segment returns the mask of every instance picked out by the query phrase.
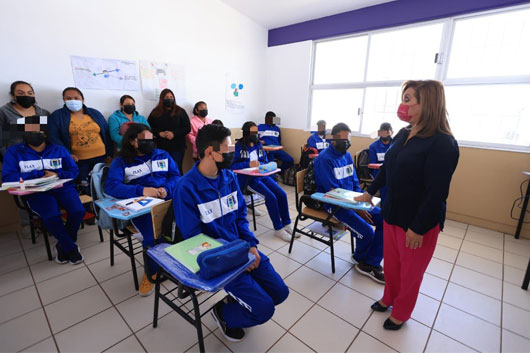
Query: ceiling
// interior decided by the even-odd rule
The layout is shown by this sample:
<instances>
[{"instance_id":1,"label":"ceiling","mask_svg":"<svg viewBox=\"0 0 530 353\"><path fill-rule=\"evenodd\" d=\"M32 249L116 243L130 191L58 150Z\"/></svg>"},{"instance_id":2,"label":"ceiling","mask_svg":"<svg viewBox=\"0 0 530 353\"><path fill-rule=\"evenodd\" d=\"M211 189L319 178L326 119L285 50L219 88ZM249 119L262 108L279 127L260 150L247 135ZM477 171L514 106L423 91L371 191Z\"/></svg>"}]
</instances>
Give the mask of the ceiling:
<instances>
[{"instance_id":1,"label":"ceiling","mask_svg":"<svg viewBox=\"0 0 530 353\"><path fill-rule=\"evenodd\" d=\"M396 0L220 0L268 29L271 29L341 13L388 2Z\"/></svg>"}]
</instances>

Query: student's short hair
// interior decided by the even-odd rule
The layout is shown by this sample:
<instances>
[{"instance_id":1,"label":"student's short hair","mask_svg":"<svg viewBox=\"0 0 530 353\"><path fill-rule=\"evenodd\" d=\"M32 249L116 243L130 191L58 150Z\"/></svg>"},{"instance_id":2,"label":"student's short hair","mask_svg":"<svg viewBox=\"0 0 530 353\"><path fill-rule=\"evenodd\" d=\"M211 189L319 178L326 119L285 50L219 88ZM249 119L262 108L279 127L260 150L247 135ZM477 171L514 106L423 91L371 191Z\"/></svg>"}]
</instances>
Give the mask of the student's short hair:
<instances>
[{"instance_id":1,"label":"student's short hair","mask_svg":"<svg viewBox=\"0 0 530 353\"><path fill-rule=\"evenodd\" d=\"M318 126L321 125L326 125L326 121L324 120L321 120L317 121L316 125Z\"/></svg>"},{"instance_id":2,"label":"student's short hair","mask_svg":"<svg viewBox=\"0 0 530 353\"><path fill-rule=\"evenodd\" d=\"M218 119L216 119L212 121L212 123L213 125L224 126L224 125L222 121Z\"/></svg>"},{"instance_id":3,"label":"student's short hair","mask_svg":"<svg viewBox=\"0 0 530 353\"><path fill-rule=\"evenodd\" d=\"M380 125L379 131L393 131L391 124L387 122L385 122Z\"/></svg>"},{"instance_id":4,"label":"student's short hair","mask_svg":"<svg viewBox=\"0 0 530 353\"><path fill-rule=\"evenodd\" d=\"M134 103L135 101L135 100L132 96L128 95L123 95L120 99L120 104L123 104L126 99L131 99Z\"/></svg>"},{"instance_id":5,"label":"student's short hair","mask_svg":"<svg viewBox=\"0 0 530 353\"><path fill-rule=\"evenodd\" d=\"M351 132L351 130L347 124L343 123L339 123L332 127L331 135L336 135L340 132L345 131Z\"/></svg>"},{"instance_id":6,"label":"student's short hair","mask_svg":"<svg viewBox=\"0 0 530 353\"><path fill-rule=\"evenodd\" d=\"M64 98L66 92L72 90L78 92L83 100L84 100L84 96L80 89L79 89L75 87L68 87L64 89L62 93L62 97Z\"/></svg>"},{"instance_id":7,"label":"student's short hair","mask_svg":"<svg viewBox=\"0 0 530 353\"><path fill-rule=\"evenodd\" d=\"M276 117L276 114L274 112L270 111L268 111L265 116L265 118L272 117Z\"/></svg>"},{"instance_id":8,"label":"student's short hair","mask_svg":"<svg viewBox=\"0 0 530 353\"><path fill-rule=\"evenodd\" d=\"M195 141L198 154L200 159L204 158L205 154L205 150L210 146L219 145L229 136L231 135L231 131L225 127L213 124L203 126L198 132Z\"/></svg>"},{"instance_id":9,"label":"student's short hair","mask_svg":"<svg viewBox=\"0 0 530 353\"><path fill-rule=\"evenodd\" d=\"M10 94L13 96L15 96L15 92L16 88L19 84L25 84L29 86L34 92L34 90L31 84L25 81L17 80L19 81L14 81L10 86Z\"/></svg>"}]
</instances>

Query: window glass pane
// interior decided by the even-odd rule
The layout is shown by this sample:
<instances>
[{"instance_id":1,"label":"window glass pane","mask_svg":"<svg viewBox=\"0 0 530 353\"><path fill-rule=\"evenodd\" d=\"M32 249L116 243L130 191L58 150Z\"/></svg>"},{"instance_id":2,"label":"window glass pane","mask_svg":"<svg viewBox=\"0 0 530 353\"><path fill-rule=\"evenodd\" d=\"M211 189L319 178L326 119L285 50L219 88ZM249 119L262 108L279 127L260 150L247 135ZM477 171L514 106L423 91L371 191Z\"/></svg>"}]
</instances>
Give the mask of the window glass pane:
<instances>
[{"instance_id":1,"label":"window glass pane","mask_svg":"<svg viewBox=\"0 0 530 353\"><path fill-rule=\"evenodd\" d=\"M367 79L369 81L401 80L416 79L427 79L435 77L436 65L434 62L435 54L439 51L441 40L443 24L439 24L429 25L375 34L371 37Z\"/></svg>"},{"instance_id":2,"label":"window glass pane","mask_svg":"<svg viewBox=\"0 0 530 353\"><path fill-rule=\"evenodd\" d=\"M472 86L446 86L446 97L450 126L457 140L525 146L530 146L530 95L530 84L523 85L494 85Z\"/></svg>"},{"instance_id":3,"label":"window glass pane","mask_svg":"<svg viewBox=\"0 0 530 353\"><path fill-rule=\"evenodd\" d=\"M401 102L401 87L372 87L366 89L365 101L361 133L369 135L377 131L383 122L388 122L391 124L394 131L396 133L403 127L408 125L397 118L397 111L398 107Z\"/></svg>"},{"instance_id":4,"label":"window glass pane","mask_svg":"<svg viewBox=\"0 0 530 353\"><path fill-rule=\"evenodd\" d=\"M447 77L452 78L483 77L517 75L530 75L530 9L523 10L456 21Z\"/></svg>"},{"instance_id":5,"label":"window glass pane","mask_svg":"<svg viewBox=\"0 0 530 353\"><path fill-rule=\"evenodd\" d=\"M360 117L358 111L362 104L363 89L330 89L328 90L313 90L312 102L311 125L315 125L318 120L324 119L327 124L327 128L331 129L336 124L340 122L346 123L352 131L359 131Z\"/></svg>"},{"instance_id":6,"label":"window glass pane","mask_svg":"<svg viewBox=\"0 0 530 353\"><path fill-rule=\"evenodd\" d=\"M314 80L314 84L346 83L347 82L360 82L364 80L364 76L367 45L367 36L361 36L332 41L320 42L316 44L315 55Z\"/></svg>"}]
</instances>

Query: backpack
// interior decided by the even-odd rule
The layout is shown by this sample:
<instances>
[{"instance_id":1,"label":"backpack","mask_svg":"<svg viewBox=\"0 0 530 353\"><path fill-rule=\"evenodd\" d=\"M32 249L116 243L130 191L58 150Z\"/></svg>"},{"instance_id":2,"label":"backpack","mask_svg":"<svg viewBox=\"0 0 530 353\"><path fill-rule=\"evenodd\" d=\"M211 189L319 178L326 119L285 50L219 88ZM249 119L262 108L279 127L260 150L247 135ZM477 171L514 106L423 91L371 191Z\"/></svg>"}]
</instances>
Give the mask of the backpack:
<instances>
[{"instance_id":1,"label":"backpack","mask_svg":"<svg viewBox=\"0 0 530 353\"><path fill-rule=\"evenodd\" d=\"M303 169L307 169L312 158L308 157L311 155L316 154L318 155L318 150L312 147L305 147L302 152L300 160L300 167L303 171Z\"/></svg>"},{"instance_id":2,"label":"backpack","mask_svg":"<svg viewBox=\"0 0 530 353\"><path fill-rule=\"evenodd\" d=\"M357 177L360 179L365 179L370 180L372 179L370 167L369 169L368 166L369 162L370 164L369 149L363 149L359 154L357 158L356 169Z\"/></svg>"},{"instance_id":3,"label":"backpack","mask_svg":"<svg viewBox=\"0 0 530 353\"><path fill-rule=\"evenodd\" d=\"M314 166L314 160L310 160L308 165L306 174L304 178L304 186L303 190L305 195L304 202L307 206L313 209L320 210L324 209L322 202L309 198L311 197L309 196L317 192L317 187L315 179Z\"/></svg>"},{"instance_id":4,"label":"backpack","mask_svg":"<svg viewBox=\"0 0 530 353\"><path fill-rule=\"evenodd\" d=\"M288 169L284 171L283 176L283 182L285 185L294 186L295 184L295 180L297 171L299 170L298 166L294 165L296 166L292 166Z\"/></svg>"}]
</instances>

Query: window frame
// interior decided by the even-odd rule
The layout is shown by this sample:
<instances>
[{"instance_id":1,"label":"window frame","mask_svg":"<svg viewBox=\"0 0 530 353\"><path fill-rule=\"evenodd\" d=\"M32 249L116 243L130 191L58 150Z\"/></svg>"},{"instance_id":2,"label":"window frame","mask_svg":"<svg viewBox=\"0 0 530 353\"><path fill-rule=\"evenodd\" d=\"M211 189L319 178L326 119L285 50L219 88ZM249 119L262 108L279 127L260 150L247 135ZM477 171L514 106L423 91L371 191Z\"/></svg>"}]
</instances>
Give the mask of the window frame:
<instances>
[{"instance_id":1,"label":"window frame","mask_svg":"<svg viewBox=\"0 0 530 353\"><path fill-rule=\"evenodd\" d=\"M530 4L523 4L504 8L478 12L399 26L367 31L313 41L310 62L311 71L310 75L308 103L308 114L306 122L306 132L311 129L313 94L313 90L325 90L357 88L363 88L362 105L359 109L360 120L359 131L352 131L352 136L361 137L371 137L370 135L361 133L364 119L364 108L366 96L366 88L373 87L401 87L403 81L399 80L379 81L366 81L369 63L371 39L372 35L389 32L437 24L443 24L434 79L442 82L444 86L457 86L519 84L530 84L530 75L481 77L465 78L447 78L448 69L451 58L451 49L455 33L456 21L530 9ZM320 43L362 36L367 36L367 46L363 82L328 84L314 84L316 47ZM524 146L462 140L458 139L459 145L463 147L530 153L530 145Z\"/></svg>"}]
</instances>

